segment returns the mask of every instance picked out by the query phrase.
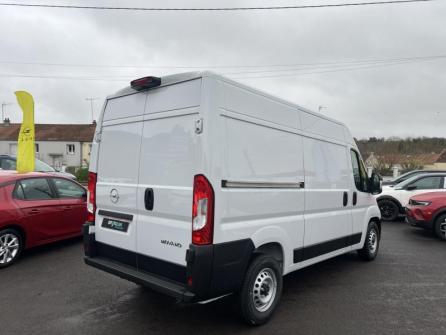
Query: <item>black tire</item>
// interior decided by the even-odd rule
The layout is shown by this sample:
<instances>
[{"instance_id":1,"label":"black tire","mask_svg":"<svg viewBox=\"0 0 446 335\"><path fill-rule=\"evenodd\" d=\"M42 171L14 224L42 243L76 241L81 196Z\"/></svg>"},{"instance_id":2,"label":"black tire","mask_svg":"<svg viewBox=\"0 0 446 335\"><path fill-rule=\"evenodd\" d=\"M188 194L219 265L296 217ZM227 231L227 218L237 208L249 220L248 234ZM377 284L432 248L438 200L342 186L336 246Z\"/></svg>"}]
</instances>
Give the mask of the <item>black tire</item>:
<instances>
[{"instance_id":1,"label":"black tire","mask_svg":"<svg viewBox=\"0 0 446 335\"><path fill-rule=\"evenodd\" d=\"M394 221L398 218L399 212L399 208L397 204L393 201L389 199L385 199L378 201L378 206L380 210L383 221Z\"/></svg>"},{"instance_id":2,"label":"black tire","mask_svg":"<svg viewBox=\"0 0 446 335\"><path fill-rule=\"evenodd\" d=\"M18 260L23 249L23 239L21 234L17 230L8 228L9 229L0 230L0 269L5 268L13 264Z\"/></svg>"},{"instance_id":3,"label":"black tire","mask_svg":"<svg viewBox=\"0 0 446 335\"><path fill-rule=\"evenodd\" d=\"M258 326L267 322L273 314L281 298L283 283L281 266L273 257L266 255L259 255L253 259L247 270L241 290L238 296L240 313L242 317L249 325Z\"/></svg>"},{"instance_id":4,"label":"black tire","mask_svg":"<svg viewBox=\"0 0 446 335\"><path fill-rule=\"evenodd\" d=\"M358 254L360 258L366 261L371 261L375 259L377 255L379 250L380 240L380 231L378 225L374 222L370 222L368 226L366 237L364 243L363 249L358 250Z\"/></svg>"},{"instance_id":5,"label":"black tire","mask_svg":"<svg viewBox=\"0 0 446 335\"><path fill-rule=\"evenodd\" d=\"M435 233L440 240L445 241L446 241L446 214L442 214L435 220L434 229Z\"/></svg>"}]
</instances>

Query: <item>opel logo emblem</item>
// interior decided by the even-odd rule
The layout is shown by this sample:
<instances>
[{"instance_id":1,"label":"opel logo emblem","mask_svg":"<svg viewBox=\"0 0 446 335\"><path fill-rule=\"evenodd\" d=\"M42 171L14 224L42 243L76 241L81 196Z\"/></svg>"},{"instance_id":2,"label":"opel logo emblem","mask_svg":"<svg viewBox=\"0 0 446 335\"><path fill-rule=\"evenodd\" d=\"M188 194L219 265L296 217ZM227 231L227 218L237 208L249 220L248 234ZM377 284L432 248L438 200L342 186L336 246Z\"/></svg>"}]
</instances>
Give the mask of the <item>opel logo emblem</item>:
<instances>
[{"instance_id":1,"label":"opel logo emblem","mask_svg":"<svg viewBox=\"0 0 446 335\"><path fill-rule=\"evenodd\" d=\"M112 189L110 192L110 198L111 202L116 203L118 202L119 198L119 194L117 190L116 189Z\"/></svg>"}]
</instances>

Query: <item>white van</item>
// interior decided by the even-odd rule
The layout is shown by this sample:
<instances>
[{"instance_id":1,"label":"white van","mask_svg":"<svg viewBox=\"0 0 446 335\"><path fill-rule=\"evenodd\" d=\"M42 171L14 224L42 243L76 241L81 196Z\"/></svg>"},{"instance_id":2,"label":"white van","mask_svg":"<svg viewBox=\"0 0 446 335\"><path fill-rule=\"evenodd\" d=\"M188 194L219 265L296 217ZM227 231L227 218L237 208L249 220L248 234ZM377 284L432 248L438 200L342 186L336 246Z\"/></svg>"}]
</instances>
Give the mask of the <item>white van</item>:
<instances>
[{"instance_id":1,"label":"white van","mask_svg":"<svg viewBox=\"0 0 446 335\"><path fill-rule=\"evenodd\" d=\"M241 314L248 323L255 325L267 322L276 307L282 293L282 275L356 249L365 260L373 260L378 252L381 228L380 212L373 195L381 191L379 176L368 177L354 140L344 124L212 73L201 72L173 75L160 78L146 77L133 81L130 86L107 98L97 127L92 150L89 180L89 218L84 228L85 260L87 264L143 285L186 302L201 302L234 293L239 300Z\"/></svg>"}]
</instances>

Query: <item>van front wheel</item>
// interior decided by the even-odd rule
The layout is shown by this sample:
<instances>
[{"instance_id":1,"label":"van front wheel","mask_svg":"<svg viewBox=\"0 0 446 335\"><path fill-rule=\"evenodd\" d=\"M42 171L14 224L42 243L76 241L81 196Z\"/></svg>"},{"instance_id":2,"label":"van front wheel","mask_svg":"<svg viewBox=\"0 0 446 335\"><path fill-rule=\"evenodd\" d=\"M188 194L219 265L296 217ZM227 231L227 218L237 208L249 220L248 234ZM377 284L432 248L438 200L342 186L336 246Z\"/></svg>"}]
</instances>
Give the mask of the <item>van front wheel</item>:
<instances>
[{"instance_id":1,"label":"van front wheel","mask_svg":"<svg viewBox=\"0 0 446 335\"><path fill-rule=\"evenodd\" d=\"M276 308L280 299L283 285L281 268L279 263L273 257L266 255L260 255L253 260L248 269L239 296L239 305L241 315L246 322L251 325L261 325L265 323L270 319Z\"/></svg>"},{"instance_id":2,"label":"van front wheel","mask_svg":"<svg viewBox=\"0 0 446 335\"><path fill-rule=\"evenodd\" d=\"M358 251L360 258L367 261L371 261L375 259L378 253L380 241L380 231L377 224L374 222L370 222L368 227L366 236L363 248Z\"/></svg>"}]
</instances>

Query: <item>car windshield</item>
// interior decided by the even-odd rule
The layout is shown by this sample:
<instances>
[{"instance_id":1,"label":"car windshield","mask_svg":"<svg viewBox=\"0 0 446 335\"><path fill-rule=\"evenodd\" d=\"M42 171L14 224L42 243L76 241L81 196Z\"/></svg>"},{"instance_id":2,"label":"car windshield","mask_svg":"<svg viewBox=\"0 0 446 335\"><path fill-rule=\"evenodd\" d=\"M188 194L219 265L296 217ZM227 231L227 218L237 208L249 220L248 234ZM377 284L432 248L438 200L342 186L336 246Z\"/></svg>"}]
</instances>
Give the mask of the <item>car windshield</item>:
<instances>
[{"instance_id":1,"label":"car windshield","mask_svg":"<svg viewBox=\"0 0 446 335\"><path fill-rule=\"evenodd\" d=\"M35 171L38 172L55 172L56 170L47 164L37 159L35 161Z\"/></svg>"},{"instance_id":2,"label":"car windshield","mask_svg":"<svg viewBox=\"0 0 446 335\"><path fill-rule=\"evenodd\" d=\"M400 183L411 178L417 174L419 172L415 171L411 171L404 174L403 174L397 178L395 180L396 183Z\"/></svg>"}]
</instances>

